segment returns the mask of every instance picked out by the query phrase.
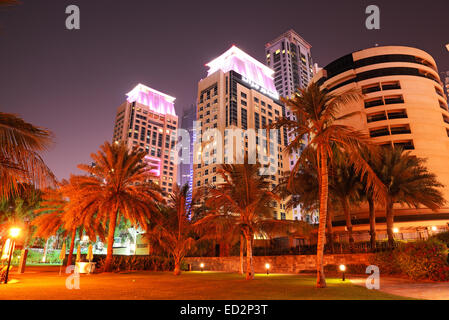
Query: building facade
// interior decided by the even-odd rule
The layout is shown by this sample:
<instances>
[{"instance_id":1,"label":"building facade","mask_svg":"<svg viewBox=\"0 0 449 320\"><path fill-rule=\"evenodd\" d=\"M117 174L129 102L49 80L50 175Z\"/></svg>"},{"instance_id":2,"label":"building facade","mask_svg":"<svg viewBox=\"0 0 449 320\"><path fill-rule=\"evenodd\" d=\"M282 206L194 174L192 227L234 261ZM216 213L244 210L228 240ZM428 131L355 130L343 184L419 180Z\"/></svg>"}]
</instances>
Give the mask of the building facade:
<instances>
[{"instance_id":1,"label":"building facade","mask_svg":"<svg viewBox=\"0 0 449 320\"><path fill-rule=\"evenodd\" d=\"M266 57L266 64L275 71L274 79L277 92L284 98L290 98L294 96L298 88L304 89L308 86L314 75L314 67L311 52L311 45L306 41L297 33L293 30L290 30L265 45ZM312 223L316 222L317 215L303 215L299 206L292 210L293 218L295 219L308 221ZM298 160L301 150L298 150L290 156L289 164L291 170ZM294 116L287 108L286 113L287 117L293 120ZM296 138L292 133L288 133L289 142Z\"/></svg>"},{"instance_id":2,"label":"building facade","mask_svg":"<svg viewBox=\"0 0 449 320\"><path fill-rule=\"evenodd\" d=\"M365 49L342 57L324 67L313 79L333 94L353 89L363 91L364 99L358 103L353 103L340 112L343 114L354 112L360 113L347 119L342 122L366 133L376 144L394 147L402 147L417 156L427 159L427 168L436 175L438 179L445 187L442 191L446 200L449 200L449 118L448 105L435 61L428 53L415 48L399 46L387 46ZM395 205L395 226L399 229L401 234L408 234L414 238L421 232L426 232L431 228L445 228L449 220L449 209L447 205L435 213L426 208L413 209L405 206ZM367 230L368 213L365 205L358 209L354 209L354 222L355 230ZM380 228L385 225L384 212L380 207L376 213L380 220ZM343 217L339 215L337 225L344 226Z\"/></svg>"},{"instance_id":3,"label":"building facade","mask_svg":"<svg viewBox=\"0 0 449 320\"><path fill-rule=\"evenodd\" d=\"M209 69L207 77L198 83L197 119L199 126L196 131L195 156L193 175L193 189L204 186L222 182L221 178L217 173L218 164L233 162L237 157L262 152L267 155L262 160L262 164L273 164L277 169L266 177L271 182L273 188L277 185L284 172L288 167L288 160L282 153L287 138L285 131L279 130L276 137L260 135L258 131L283 116L285 111L280 101L273 82L273 71L238 48L234 46L223 54L206 65ZM291 212L287 211L284 202L275 204L274 216L278 219L292 219ZM209 129L216 129L220 134L217 140L208 143L204 138ZM231 159L226 156L226 151L218 154L214 148L218 144L224 146L232 146ZM252 129L257 133L254 139L244 133ZM242 129L241 133L231 135L228 129ZM272 143L275 138L277 143ZM260 157L256 161L261 162Z\"/></svg>"},{"instance_id":4,"label":"building facade","mask_svg":"<svg viewBox=\"0 0 449 320\"><path fill-rule=\"evenodd\" d=\"M125 142L129 149L136 148L147 153L146 160L151 167L151 171L155 176L154 182L160 185L163 191L170 193L177 182L177 155L175 152L175 145L177 136L178 120L174 106L174 98L139 83L132 91L127 94L128 98L117 110L113 139L114 142Z\"/></svg>"}]
</instances>

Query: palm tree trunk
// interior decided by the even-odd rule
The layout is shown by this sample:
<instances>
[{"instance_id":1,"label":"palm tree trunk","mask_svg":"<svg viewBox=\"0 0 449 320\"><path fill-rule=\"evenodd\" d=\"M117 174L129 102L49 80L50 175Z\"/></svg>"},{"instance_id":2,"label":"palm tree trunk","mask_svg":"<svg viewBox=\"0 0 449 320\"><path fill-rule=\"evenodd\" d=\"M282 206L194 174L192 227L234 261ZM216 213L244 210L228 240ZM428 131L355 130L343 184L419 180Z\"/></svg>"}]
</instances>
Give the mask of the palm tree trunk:
<instances>
[{"instance_id":1,"label":"palm tree trunk","mask_svg":"<svg viewBox=\"0 0 449 320\"><path fill-rule=\"evenodd\" d=\"M253 258L252 257L252 242L251 235L249 231L248 230L245 234L247 249L247 263L246 270L247 268L246 280L252 280L254 279L254 275L252 271L253 268L252 263Z\"/></svg>"},{"instance_id":2,"label":"palm tree trunk","mask_svg":"<svg viewBox=\"0 0 449 320\"><path fill-rule=\"evenodd\" d=\"M42 261L44 263L46 262L46 258L48 249L48 245L49 241L50 238L47 238L44 248L44 251Z\"/></svg>"},{"instance_id":3,"label":"palm tree trunk","mask_svg":"<svg viewBox=\"0 0 449 320\"><path fill-rule=\"evenodd\" d=\"M174 259L174 263L175 265L174 270L174 274L175 276L179 276L181 273L181 258L177 256Z\"/></svg>"},{"instance_id":4,"label":"palm tree trunk","mask_svg":"<svg viewBox=\"0 0 449 320\"><path fill-rule=\"evenodd\" d=\"M394 218L393 203L391 199L387 197L386 208L386 219L387 227L388 241L390 248L394 248L394 234L393 230L394 226Z\"/></svg>"},{"instance_id":5,"label":"palm tree trunk","mask_svg":"<svg viewBox=\"0 0 449 320\"><path fill-rule=\"evenodd\" d=\"M327 220L327 231L328 241L330 249L330 253L333 254L334 252L334 237L333 233L332 216L332 211L330 210L328 211Z\"/></svg>"},{"instance_id":6,"label":"palm tree trunk","mask_svg":"<svg viewBox=\"0 0 449 320\"><path fill-rule=\"evenodd\" d=\"M319 156L318 158L320 162L319 170L320 190L320 207L319 226L318 231L317 254L317 261L316 265L317 269L317 288L325 288L326 284L324 272L324 249L326 229L326 225L328 197L328 172L327 159L324 152L322 146L319 151Z\"/></svg>"},{"instance_id":7,"label":"palm tree trunk","mask_svg":"<svg viewBox=\"0 0 449 320\"><path fill-rule=\"evenodd\" d=\"M349 199L345 198L341 200L343 209L345 215L346 225L348 233L349 243L350 247L350 251L353 252L354 251L354 247L353 228L351 218L350 210L348 200Z\"/></svg>"},{"instance_id":8,"label":"palm tree trunk","mask_svg":"<svg viewBox=\"0 0 449 320\"><path fill-rule=\"evenodd\" d=\"M114 210L110 213L108 232L107 243L107 256L105 261L104 272L111 272L112 263L113 255L113 248L115 232L117 221L118 211Z\"/></svg>"},{"instance_id":9,"label":"palm tree trunk","mask_svg":"<svg viewBox=\"0 0 449 320\"><path fill-rule=\"evenodd\" d=\"M76 229L75 229L72 231L71 240L69 252L67 263L66 267L71 266L73 257L73 253L75 244L76 233Z\"/></svg>"},{"instance_id":10,"label":"palm tree trunk","mask_svg":"<svg viewBox=\"0 0 449 320\"><path fill-rule=\"evenodd\" d=\"M375 208L373 199L370 195L368 198L369 210L370 231L370 238L371 248L373 252L376 250L376 221Z\"/></svg>"},{"instance_id":11,"label":"palm tree trunk","mask_svg":"<svg viewBox=\"0 0 449 320\"><path fill-rule=\"evenodd\" d=\"M243 235L240 235L240 268L239 272L242 276L244 273L244 265L243 261L244 255L244 242L245 240Z\"/></svg>"}]
</instances>

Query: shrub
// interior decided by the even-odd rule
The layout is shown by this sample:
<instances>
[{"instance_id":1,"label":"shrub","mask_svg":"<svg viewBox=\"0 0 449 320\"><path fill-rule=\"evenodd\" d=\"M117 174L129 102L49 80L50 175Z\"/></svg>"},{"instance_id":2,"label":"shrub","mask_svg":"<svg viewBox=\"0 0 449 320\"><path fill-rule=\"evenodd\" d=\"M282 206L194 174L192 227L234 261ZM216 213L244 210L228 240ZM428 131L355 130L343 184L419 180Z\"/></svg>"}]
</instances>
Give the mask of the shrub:
<instances>
[{"instance_id":1,"label":"shrub","mask_svg":"<svg viewBox=\"0 0 449 320\"><path fill-rule=\"evenodd\" d=\"M112 270L116 272L123 271L170 271L174 269L174 265L172 259L164 257L152 256L113 256L112 265ZM101 270L103 269L106 257L104 256L95 256L93 261L97 262L96 269Z\"/></svg>"},{"instance_id":2,"label":"shrub","mask_svg":"<svg viewBox=\"0 0 449 320\"><path fill-rule=\"evenodd\" d=\"M370 259L370 263L379 267L381 275L382 274L390 275L397 274L401 274L402 272L401 268L397 260L396 255L396 251L391 250L393 251L386 251L378 252Z\"/></svg>"},{"instance_id":3,"label":"shrub","mask_svg":"<svg viewBox=\"0 0 449 320\"><path fill-rule=\"evenodd\" d=\"M401 244L396 251L396 259L401 268L402 272L414 280L427 279L435 281L449 281L449 266L447 263L447 248L444 243L435 239L428 239L430 240Z\"/></svg>"},{"instance_id":4,"label":"shrub","mask_svg":"<svg viewBox=\"0 0 449 320\"><path fill-rule=\"evenodd\" d=\"M431 237L431 239L436 239L442 242L448 247L449 247L449 231L447 232L445 232L439 233Z\"/></svg>"}]
</instances>

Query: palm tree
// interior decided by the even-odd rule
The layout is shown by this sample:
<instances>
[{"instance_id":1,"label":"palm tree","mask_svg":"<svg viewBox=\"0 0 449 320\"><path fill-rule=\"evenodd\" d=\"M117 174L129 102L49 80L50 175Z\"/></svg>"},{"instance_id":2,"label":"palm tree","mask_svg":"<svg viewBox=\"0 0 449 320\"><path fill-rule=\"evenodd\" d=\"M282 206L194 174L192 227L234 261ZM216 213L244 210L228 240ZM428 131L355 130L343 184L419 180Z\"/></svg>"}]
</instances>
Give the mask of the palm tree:
<instances>
[{"instance_id":1,"label":"palm tree","mask_svg":"<svg viewBox=\"0 0 449 320\"><path fill-rule=\"evenodd\" d=\"M332 167L330 182L330 189L329 191L335 199L339 202L345 217L351 251L353 250L354 242L352 221L351 214L351 205L359 203L363 186L359 176L355 173L354 166L347 164L345 157L341 159L335 160Z\"/></svg>"},{"instance_id":2,"label":"palm tree","mask_svg":"<svg viewBox=\"0 0 449 320\"><path fill-rule=\"evenodd\" d=\"M376 172L387 188L385 203L385 208L388 238L390 247L394 245L394 235L393 231L394 223L394 204L396 203L418 208L421 204L435 211L444 205L445 201L440 190L443 186L437 179L435 175L427 170L424 159L415 156L408 152L404 152L402 148L385 148L382 154L381 161L377 162Z\"/></svg>"},{"instance_id":3,"label":"palm tree","mask_svg":"<svg viewBox=\"0 0 449 320\"><path fill-rule=\"evenodd\" d=\"M55 181L54 177L49 168L46 166L39 153L46 150L50 145L52 141L51 133L48 130L34 126L24 121L16 115L0 112L0 184L3 186L0 189L0 197L7 198L18 193L19 184L34 184L36 188L43 187L52 183Z\"/></svg>"},{"instance_id":4,"label":"palm tree","mask_svg":"<svg viewBox=\"0 0 449 320\"><path fill-rule=\"evenodd\" d=\"M175 185L172 193L169 194L168 205L160 207L160 215L156 218L156 222L152 228L147 233L149 239L156 242L167 252L174 258L174 275L181 275L181 264L186 254L195 242L199 240L198 234L194 231L194 224L191 219L192 214L200 207L200 191L194 192L189 207L187 198L189 189L188 184L181 187Z\"/></svg>"},{"instance_id":5,"label":"palm tree","mask_svg":"<svg viewBox=\"0 0 449 320\"><path fill-rule=\"evenodd\" d=\"M270 190L271 183L263 176L259 175L260 164L256 165L248 164L247 158L244 164L232 165L221 165L217 171L224 181L215 185L208 189L208 197L206 201L207 207L212 209L208 215L198 221L197 224L207 228L210 224L218 226L226 230L237 230L243 234L246 242L247 255L246 274L246 279L250 280L254 278L254 272L252 260L253 242L255 235L266 235L273 234L286 229L294 228L301 229L305 224L284 221L280 221L273 219L273 204L280 198Z\"/></svg>"},{"instance_id":6,"label":"palm tree","mask_svg":"<svg viewBox=\"0 0 449 320\"><path fill-rule=\"evenodd\" d=\"M77 166L82 170L88 172L87 176L73 176L71 180L76 189L77 197L70 200L70 207L76 212L81 212L88 217L96 217L91 221L98 224L107 225L108 230L107 239L107 254L104 271L110 273L113 254L114 238L118 219L122 216L133 225L138 226L144 231L148 230L150 218L158 209L155 204L164 202L159 187L150 180L154 178L148 165L144 160L146 153L134 149L129 151L125 143L117 143L111 144L106 142L97 154L90 155L96 166L84 165Z\"/></svg>"},{"instance_id":7,"label":"palm tree","mask_svg":"<svg viewBox=\"0 0 449 320\"><path fill-rule=\"evenodd\" d=\"M317 251L317 287L322 288L326 287L323 259L327 217L327 209L329 192L329 163L334 157L333 148L342 149L348 156L348 163L354 166L355 172L363 177L367 176L368 187L373 189L376 194L380 194L384 191L379 189L379 184L373 182L378 179L367 163L361 156L359 151L362 146L369 145L369 137L351 127L339 124L339 120L354 116L359 113L349 113L343 116L337 116L345 112L342 108L353 102L357 102L361 98L361 94L356 91L349 91L339 94L333 94L321 89L318 84L312 83L308 88L300 90L295 97L284 101L295 116L297 120L291 120L284 117L275 122L272 127L279 129L283 127L292 132L296 138L292 140L286 148L287 153L291 154L305 145L303 140L306 136L308 140L305 148L306 154L310 152L316 153L318 168L318 179L320 190L320 210ZM290 181L294 181L294 176L306 160L302 155L293 168Z\"/></svg>"}]
</instances>

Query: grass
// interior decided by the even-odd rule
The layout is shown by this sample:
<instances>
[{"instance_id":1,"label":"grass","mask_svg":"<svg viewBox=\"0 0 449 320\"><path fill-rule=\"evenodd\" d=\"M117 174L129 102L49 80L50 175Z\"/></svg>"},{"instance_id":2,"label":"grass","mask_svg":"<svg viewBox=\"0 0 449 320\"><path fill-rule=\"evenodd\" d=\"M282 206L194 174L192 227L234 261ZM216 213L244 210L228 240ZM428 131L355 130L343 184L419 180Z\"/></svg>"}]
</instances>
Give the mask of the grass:
<instances>
[{"instance_id":1,"label":"grass","mask_svg":"<svg viewBox=\"0 0 449 320\"><path fill-rule=\"evenodd\" d=\"M170 273L146 272L135 272L129 273L81 275L80 284L80 290L68 290L65 285L67 275L58 276L59 268L46 269L41 272L17 275L11 276L20 282L5 286L0 284L0 300L16 299L25 300L104 300L238 300L393 300L405 298L367 289L356 285L333 278L327 279L328 288L318 290L315 286L315 278L310 276L290 275L257 275L254 281L247 281L241 276L237 274L204 272L196 272L184 273L177 278Z\"/></svg>"}]
</instances>

